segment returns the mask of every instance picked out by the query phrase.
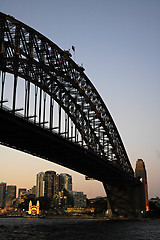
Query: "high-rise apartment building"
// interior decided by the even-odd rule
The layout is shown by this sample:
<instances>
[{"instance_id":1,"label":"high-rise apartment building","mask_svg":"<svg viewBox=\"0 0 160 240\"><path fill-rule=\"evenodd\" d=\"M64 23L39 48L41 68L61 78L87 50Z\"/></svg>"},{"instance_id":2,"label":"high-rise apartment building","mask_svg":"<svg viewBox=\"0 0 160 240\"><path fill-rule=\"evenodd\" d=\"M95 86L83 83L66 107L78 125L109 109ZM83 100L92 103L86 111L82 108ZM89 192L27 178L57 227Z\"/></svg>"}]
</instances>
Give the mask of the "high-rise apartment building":
<instances>
[{"instance_id":1,"label":"high-rise apartment building","mask_svg":"<svg viewBox=\"0 0 160 240\"><path fill-rule=\"evenodd\" d=\"M6 202L12 202L12 200L16 198L16 189L17 189L15 185L8 185L7 188Z\"/></svg>"},{"instance_id":2,"label":"high-rise apartment building","mask_svg":"<svg viewBox=\"0 0 160 240\"><path fill-rule=\"evenodd\" d=\"M86 208L86 195L82 193L84 192L69 191L68 191L71 197L72 197L73 205L74 208Z\"/></svg>"},{"instance_id":3,"label":"high-rise apartment building","mask_svg":"<svg viewBox=\"0 0 160 240\"><path fill-rule=\"evenodd\" d=\"M5 207L6 193L6 183L1 182L0 185L0 208L4 209L3 208Z\"/></svg>"},{"instance_id":4,"label":"high-rise apartment building","mask_svg":"<svg viewBox=\"0 0 160 240\"><path fill-rule=\"evenodd\" d=\"M45 188L44 179L44 174L45 176L44 172L41 172L37 174L36 179L36 196L39 197L43 197L44 195L44 186Z\"/></svg>"},{"instance_id":5,"label":"high-rise apartment building","mask_svg":"<svg viewBox=\"0 0 160 240\"><path fill-rule=\"evenodd\" d=\"M56 195L58 194L59 190L59 175L55 173L57 172L54 171L46 171L44 177L44 185L45 183L44 192L44 196L47 197L51 198Z\"/></svg>"},{"instance_id":6,"label":"high-rise apartment building","mask_svg":"<svg viewBox=\"0 0 160 240\"><path fill-rule=\"evenodd\" d=\"M60 176L60 188L61 190L66 189L68 191L72 191L72 176L68 175L70 174L65 173L61 173Z\"/></svg>"}]
</instances>

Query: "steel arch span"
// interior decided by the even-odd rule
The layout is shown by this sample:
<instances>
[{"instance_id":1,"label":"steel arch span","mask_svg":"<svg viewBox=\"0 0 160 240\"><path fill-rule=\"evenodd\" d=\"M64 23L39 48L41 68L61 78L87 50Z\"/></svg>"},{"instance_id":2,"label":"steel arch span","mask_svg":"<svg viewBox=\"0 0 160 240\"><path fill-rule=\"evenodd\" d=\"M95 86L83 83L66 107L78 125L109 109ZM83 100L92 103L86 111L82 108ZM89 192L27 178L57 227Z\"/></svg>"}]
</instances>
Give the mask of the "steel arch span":
<instances>
[{"instance_id":1,"label":"steel arch span","mask_svg":"<svg viewBox=\"0 0 160 240\"><path fill-rule=\"evenodd\" d=\"M62 163L59 159L57 162L73 169L102 181L103 183L112 185L113 179L117 179L113 185L118 185L118 176L122 176L119 179L123 180L121 185L124 185L124 178L134 185L137 181L134 178L134 173L122 141L115 124L107 108L99 94L84 72L84 68L76 64L72 59L69 51L64 51L47 38L35 30L11 16L0 13L0 61L1 83L1 97L0 101L1 123L8 126L13 125L8 133L5 128L1 129L1 135L0 140L2 144L22 150L53 161L53 152L49 155L51 148L49 141L53 141L56 148L52 147L56 153L58 144L71 151L75 157L79 153L79 159L89 169L85 171L81 164L75 163L72 159L70 163ZM109 178L97 175L107 175L102 170L104 166L112 170L112 176L107 172ZM7 74L13 76L12 83L12 87L7 87ZM5 93L7 88L11 88L10 100L5 99ZM24 92L20 89L19 85L23 79ZM96 175L96 167L101 164L100 172ZM107 192L111 197L111 190L105 186ZM59 150L57 155L61 155L63 150ZM16 129L17 138L13 137ZM67 157L67 149L64 156L60 158ZM38 136L38 147L35 143ZM10 107L6 106L10 101ZM20 143L17 139L23 139ZM90 165L92 170L93 171L89 171ZM18 107L21 103L22 107ZM21 114L17 113L21 110ZM46 154L46 149L49 149Z\"/></svg>"}]
</instances>

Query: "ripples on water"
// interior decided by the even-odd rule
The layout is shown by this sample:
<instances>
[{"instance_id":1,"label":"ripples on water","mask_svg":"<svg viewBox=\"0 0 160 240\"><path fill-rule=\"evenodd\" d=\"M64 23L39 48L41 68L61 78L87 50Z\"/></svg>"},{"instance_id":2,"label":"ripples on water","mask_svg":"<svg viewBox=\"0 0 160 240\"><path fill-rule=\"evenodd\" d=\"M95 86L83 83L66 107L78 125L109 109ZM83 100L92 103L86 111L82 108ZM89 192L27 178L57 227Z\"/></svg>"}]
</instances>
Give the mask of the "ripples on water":
<instances>
[{"instance_id":1,"label":"ripples on water","mask_svg":"<svg viewBox=\"0 0 160 240\"><path fill-rule=\"evenodd\" d=\"M81 240L79 239L88 240L111 240L109 239L118 240L156 240L160 239L160 221L112 221L93 219L37 219L15 218L0 218L0 240L17 240L21 239L38 240L61 240L59 239L68 240Z\"/></svg>"}]
</instances>

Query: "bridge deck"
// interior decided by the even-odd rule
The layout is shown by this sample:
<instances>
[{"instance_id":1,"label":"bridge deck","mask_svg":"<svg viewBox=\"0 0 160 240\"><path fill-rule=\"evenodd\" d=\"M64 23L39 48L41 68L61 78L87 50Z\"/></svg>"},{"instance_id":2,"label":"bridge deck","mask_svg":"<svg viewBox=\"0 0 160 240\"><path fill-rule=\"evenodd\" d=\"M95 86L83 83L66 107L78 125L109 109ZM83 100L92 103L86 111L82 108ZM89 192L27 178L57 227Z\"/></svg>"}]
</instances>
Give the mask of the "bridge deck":
<instances>
[{"instance_id":1,"label":"bridge deck","mask_svg":"<svg viewBox=\"0 0 160 240\"><path fill-rule=\"evenodd\" d=\"M45 159L56 163L74 170L90 177L92 177L102 182L107 183L113 185L120 185L122 186L128 181L135 183L135 180L126 175L123 171L112 164L107 160L104 162L101 157L99 157L92 152L88 151L81 147L77 144L68 141L62 137L38 126L31 122L26 121L25 119L18 116L10 112L0 108L0 133L1 131L0 140L1 144L8 146L13 148Z\"/></svg>"}]
</instances>

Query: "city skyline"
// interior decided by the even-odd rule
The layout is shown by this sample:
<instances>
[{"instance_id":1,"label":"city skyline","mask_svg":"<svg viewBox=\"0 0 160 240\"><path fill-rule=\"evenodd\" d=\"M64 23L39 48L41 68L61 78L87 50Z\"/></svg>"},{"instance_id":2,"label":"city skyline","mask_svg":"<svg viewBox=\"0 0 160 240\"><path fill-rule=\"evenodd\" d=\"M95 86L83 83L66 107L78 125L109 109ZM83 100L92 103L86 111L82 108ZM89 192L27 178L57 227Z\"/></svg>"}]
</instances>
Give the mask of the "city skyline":
<instances>
[{"instance_id":1,"label":"city skyline","mask_svg":"<svg viewBox=\"0 0 160 240\"><path fill-rule=\"evenodd\" d=\"M106 196L101 183L96 180L85 180L85 176L74 171L70 169L68 169L59 165L55 164L56 166L54 170L53 168L51 169L46 169L45 171L41 170L38 172L33 176L32 177L32 181L33 179L35 180L32 185L29 183L28 185L26 178L24 182L27 185L23 184L23 178L20 185L19 182L19 178L21 178L18 176L17 180L16 177L10 178L9 176L3 179L8 179L11 181L13 181L9 179L15 179L14 183L5 181L1 181L1 179L0 178L0 182L6 183L6 186L16 186L17 188L16 193L18 196L19 189L26 189L27 191L31 190L34 186L37 186L37 175L43 173L43 174L50 171L56 172L59 176L63 174L65 174L71 176L73 180L72 181L73 191L81 192L85 191L85 190L84 186L80 184L81 185L76 184L76 186L74 181L77 181L78 179L82 181L85 181L88 186L90 185L90 182L94 182L96 187L101 187L99 195L92 194L93 190L93 187L91 187L91 191L87 193L86 191L85 194L90 198L97 196ZM66 172L57 172L55 169L67 170ZM48 164L52 166L55 163L50 163ZM16 183L17 181L18 185L16 185L15 181ZM45 163L44 163L45 165L47 164ZM45 161L47 160L42 160ZM72 175L73 173L73 177Z\"/></svg>"},{"instance_id":2,"label":"city skyline","mask_svg":"<svg viewBox=\"0 0 160 240\"><path fill-rule=\"evenodd\" d=\"M1 4L1 11L12 16L34 28L50 39L63 49L70 49L73 44L75 47L75 61L79 64L83 63L86 74L97 89L109 110L114 120L124 144L134 170L135 168L136 160L140 158L144 160L147 172L149 192L149 197L160 196L160 191L159 187L160 177L159 173L160 165L160 150L159 146L160 138L160 126L159 122L160 118L160 93L159 95L160 83L159 79L160 73L160 48L159 44L160 32L159 21L160 23L160 2L156 0L154 1L145 0L132 2L124 0L104 1L84 1L78 2L72 1L47 1L47 3L39 3L39 1L31 1L23 2L7 0ZM34 177L34 173L43 170L49 170L67 172L72 175L75 180L73 188L81 190L89 196L105 195L102 184L96 181L85 181L85 177L70 170L66 170L58 165L24 153L2 146L0 146L1 158L0 181L16 184L17 186L30 188L35 181Z\"/></svg>"},{"instance_id":3,"label":"city skyline","mask_svg":"<svg viewBox=\"0 0 160 240\"><path fill-rule=\"evenodd\" d=\"M62 173L58 174L54 171L47 171L41 172L36 174L36 186L34 186L30 189L22 188L17 189L16 185L6 185L8 184L0 181L0 213L12 212L14 217L19 211L23 212L26 210L25 214L27 213L30 215L37 215L41 214L45 210L51 210L52 208L52 213L58 213L63 209L68 207L72 207L76 209L77 208L81 209L82 208L86 208L87 204L87 196L83 192L77 191L72 191L72 176L66 173ZM37 202L35 208L35 204L32 204L33 202ZM18 196L16 193L16 188L18 192Z\"/></svg>"},{"instance_id":4,"label":"city skyline","mask_svg":"<svg viewBox=\"0 0 160 240\"><path fill-rule=\"evenodd\" d=\"M18 201L24 196L37 199L46 198L53 200L61 198L65 194L77 195L86 197L85 198L85 205L86 203L86 199L87 195L83 194L83 192L77 191L73 191L72 186L72 176L67 173L61 173L59 174L54 171L53 171L48 170L44 172L40 172L36 174L36 185L33 185L31 189L23 188L17 188L17 186L12 184L10 185L6 183L2 182L0 182L0 210L2 207L2 209L10 207L13 205L15 206L16 205L12 202ZM56 203L59 203L59 199L58 202ZM80 201L79 204L81 205Z\"/></svg>"}]
</instances>

